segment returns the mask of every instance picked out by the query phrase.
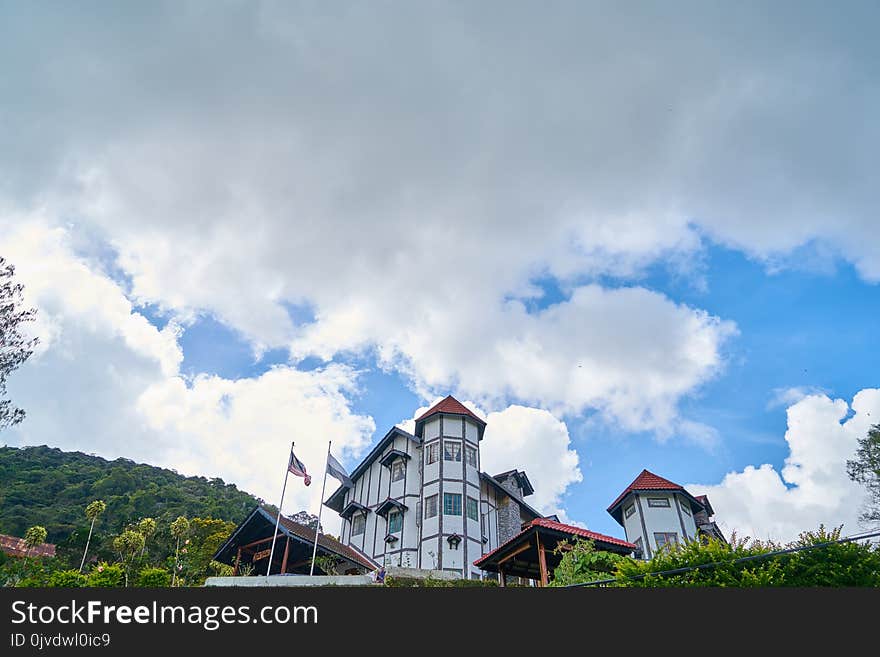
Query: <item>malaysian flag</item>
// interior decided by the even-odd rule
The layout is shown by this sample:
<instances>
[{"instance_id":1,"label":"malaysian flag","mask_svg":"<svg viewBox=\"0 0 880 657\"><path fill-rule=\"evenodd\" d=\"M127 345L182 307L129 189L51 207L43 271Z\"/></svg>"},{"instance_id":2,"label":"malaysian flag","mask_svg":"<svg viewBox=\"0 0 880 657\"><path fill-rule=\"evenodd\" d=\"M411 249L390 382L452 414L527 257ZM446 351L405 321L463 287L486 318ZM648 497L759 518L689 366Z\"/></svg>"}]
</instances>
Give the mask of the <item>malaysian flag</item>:
<instances>
[{"instance_id":1,"label":"malaysian flag","mask_svg":"<svg viewBox=\"0 0 880 657\"><path fill-rule=\"evenodd\" d=\"M309 486L311 482L311 476L307 473L305 465L297 458L292 449L291 448L290 458L288 466L288 471L296 476L303 477L305 485Z\"/></svg>"}]
</instances>

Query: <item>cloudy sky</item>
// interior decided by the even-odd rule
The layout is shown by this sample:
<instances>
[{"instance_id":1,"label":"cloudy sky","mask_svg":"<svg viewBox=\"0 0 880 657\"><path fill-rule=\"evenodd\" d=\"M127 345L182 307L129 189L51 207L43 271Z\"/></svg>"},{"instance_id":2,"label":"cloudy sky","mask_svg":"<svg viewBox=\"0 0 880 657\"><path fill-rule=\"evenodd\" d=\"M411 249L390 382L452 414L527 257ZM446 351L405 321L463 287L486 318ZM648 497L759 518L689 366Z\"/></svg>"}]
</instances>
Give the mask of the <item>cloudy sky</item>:
<instances>
[{"instance_id":1,"label":"cloudy sky","mask_svg":"<svg viewBox=\"0 0 880 657\"><path fill-rule=\"evenodd\" d=\"M349 468L391 427L450 392L480 411L488 421L482 460L487 471L524 468L535 486L534 505L600 531L623 535L604 509L644 467L709 496L724 530L785 540L822 522L854 533L863 493L846 478L844 463L880 412L880 197L876 3L716 3L270 2L228 0L202 3L0 3L0 254L15 264L29 303L39 308L39 350L9 382L10 396L28 411L26 422L0 436L7 445L48 445L173 467L181 473L220 477L269 500L277 497L291 439L307 467L320 472L327 440ZM319 490L298 485L284 508L317 510Z\"/></svg>"}]
</instances>

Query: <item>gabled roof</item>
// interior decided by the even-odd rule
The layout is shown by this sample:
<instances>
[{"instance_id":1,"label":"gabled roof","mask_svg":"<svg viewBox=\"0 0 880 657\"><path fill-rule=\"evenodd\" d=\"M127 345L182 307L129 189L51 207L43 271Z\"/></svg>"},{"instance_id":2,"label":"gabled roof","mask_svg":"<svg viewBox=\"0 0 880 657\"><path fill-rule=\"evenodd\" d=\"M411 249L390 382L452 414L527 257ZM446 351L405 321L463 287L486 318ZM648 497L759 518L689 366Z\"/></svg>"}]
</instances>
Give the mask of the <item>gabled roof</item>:
<instances>
[{"instance_id":1,"label":"gabled roof","mask_svg":"<svg viewBox=\"0 0 880 657\"><path fill-rule=\"evenodd\" d=\"M442 413L468 416L478 422L481 426L485 426L486 422L450 395L445 398L436 404L415 420L417 424L422 422L432 415Z\"/></svg>"},{"instance_id":2,"label":"gabled roof","mask_svg":"<svg viewBox=\"0 0 880 657\"><path fill-rule=\"evenodd\" d=\"M484 472L480 472L480 478L496 487L496 489L508 496L516 502L531 515L537 518L543 517L542 514L525 502L521 496L517 495L506 488L500 482L490 475Z\"/></svg>"},{"instance_id":3,"label":"gabled roof","mask_svg":"<svg viewBox=\"0 0 880 657\"><path fill-rule=\"evenodd\" d=\"M682 486L648 471L645 468L633 481L615 500L607 509L610 514L612 509L620 503L631 491L642 490L648 491L653 490L685 490Z\"/></svg>"},{"instance_id":4,"label":"gabled roof","mask_svg":"<svg viewBox=\"0 0 880 657\"><path fill-rule=\"evenodd\" d=\"M664 491L679 492L689 501L692 510L702 508L703 504L695 498L682 486L644 469L635 479L615 500L606 511L622 524L622 517L620 506L630 493L637 492Z\"/></svg>"},{"instance_id":5,"label":"gabled roof","mask_svg":"<svg viewBox=\"0 0 880 657\"><path fill-rule=\"evenodd\" d=\"M525 472L514 469L498 474L494 475L494 478L500 482L507 478L512 477L516 479L517 483L522 490L522 495L525 497L534 493L534 489L529 480Z\"/></svg>"},{"instance_id":6,"label":"gabled roof","mask_svg":"<svg viewBox=\"0 0 880 657\"><path fill-rule=\"evenodd\" d=\"M535 518L521 532L493 550L474 561L474 565L481 568L489 562L498 553L509 549L514 545L521 542L524 536L534 530L542 529L578 537L589 539L599 544L600 550L603 545L630 551L637 549L635 545L624 540L594 532L583 528L554 521L547 518Z\"/></svg>"},{"instance_id":7,"label":"gabled roof","mask_svg":"<svg viewBox=\"0 0 880 657\"><path fill-rule=\"evenodd\" d=\"M54 557L56 552L56 548L55 544L47 543L43 543L28 549L25 539L13 536L0 534L0 550L10 556L27 556Z\"/></svg>"},{"instance_id":8,"label":"gabled roof","mask_svg":"<svg viewBox=\"0 0 880 657\"><path fill-rule=\"evenodd\" d=\"M386 434L364 459L354 470L350 475L351 481L356 481L369 467L376 458L380 457L385 449L397 436L401 436L420 445L420 440L408 432L396 426L390 429ZM342 507L346 489L345 486L340 485L324 503L324 504L338 513L342 511Z\"/></svg>"},{"instance_id":9,"label":"gabled roof","mask_svg":"<svg viewBox=\"0 0 880 657\"><path fill-rule=\"evenodd\" d=\"M234 554L234 546L241 542L238 538L250 524L255 523L267 529L270 537L276 521L277 516L262 506L257 506L215 553L214 558L224 563L230 563ZM371 571L377 567L376 563L354 547L343 544L326 534L319 533L317 543L323 551L335 554ZM309 546L313 545L315 541L315 530L305 525L296 522L281 514L278 531Z\"/></svg>"},{"instance_id":10,"label":"gabled roof","mask_svg":"<svg viewBox=\"0 0 880 657\"><path fill-rule=\"evenodd\" d=\"M699 495L694 498L702 504L705 510L709 516L714 516L714 511L706 495Z\"/></svg>"}]
</instances>

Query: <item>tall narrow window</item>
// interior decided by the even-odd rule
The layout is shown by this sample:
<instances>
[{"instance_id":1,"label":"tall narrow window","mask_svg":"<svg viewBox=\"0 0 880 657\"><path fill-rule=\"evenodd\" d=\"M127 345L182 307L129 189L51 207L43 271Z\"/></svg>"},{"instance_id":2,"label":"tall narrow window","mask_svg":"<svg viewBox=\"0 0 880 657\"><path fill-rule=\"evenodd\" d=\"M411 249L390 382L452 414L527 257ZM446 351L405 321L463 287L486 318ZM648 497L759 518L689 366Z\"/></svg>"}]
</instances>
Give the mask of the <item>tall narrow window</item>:
<instances>
[{"instance_id":1,"label":"tall narrow window","mask_svg":"<svg viewBox=\"0 0 880 657\"><path fill-rule=\"evenodd\" d=\"M449 461L461 462L462 455L461 454L461 442L445 440L444 443L444 460Z\"/></svg>"},{"instance_id":2,"label":"tall narrow window","mask_svg":"<svg viewBox=\"0 0 880 657\"><path fill-rule=\"evenodd\" d=\"M467 496L467 508L466 510L468 518L475 521L479 520L478 511L478 501L474 498Z\"/></svg>"},{"instance_id":3,"label":"tall narrow window","mask_svg":"<svg viewBox=\"0 0 880 657\"><path fill-rule=\"evenodd\" d=\"M352 535L354 536L364 534L365 531L366 519L364 514L359 513L352 517Z\"/></svg>"},{"instance_id":4,"label":"tall narrow window","mask_svg":"<svg viewBox=\"0 0 880 657\"><path fill-rule=\"evenodd\" d=\"M392 463L391 470L391 481L394 482L404 479L405 473L405 464L402 458L398 458Z\"/></svg>"},{"instance_id":5,"label":"tall narrow window","mask_svg":"<svg viewBox=\"0 0 880 657\"><path fill-rule=\"evenodd\" d=\"M444 493L443 511L444 515L462 516L462 495L453 493Z\"/></svg>"},{"instance_id":6,"label":"tall narrow window","mask_svg":"<svg viewBox=\"0 0 880 657\"><path fill-rule=\"evenodd\" d=\"M476 448L469 446L465 446L465 456L467 465L477 468L477 452Z\"/></svg>"},{"instance_id":7,"label":"tall narrow window","mask_svg":"<svg viewBox=\"0 0 880 657\"><path fill-rule=\"evenodd\" d=\"M388 532L393 533L400 532L402 528L403 515L398 511L391 511L388 515Z\"/></svg>"},{"instance_id":8,"label":"tall narrow window","mask_svg":"<svg viewBox=\"0 0 880 657\"><path fill-rule=\"evenodd\" d=\"M437 516L438 512L438 495L434 494L425 498L425 502L424 506L425 510L424 518L431 518Z\"/></svg>"},{"instance_id":9,"label":"tall narrow window","mask_svg":"<svg viewBox=\"0 0 880 657\"><path fill-rule=\"evenodd\" d=\"M631 505L626 508L624 512L625 518L628 518L632 516L635 512L635 505Z\"/></svg>"},{"instance_id":10,"label":"tall narrow window","mask_svg":"<svg viewBox=\"0 0 880 657\"><path fill-rule=\"evenodd\" d=\"M436 442L431 444L426 445L425 450L425 460L426 464L431 464L437 462L439 459L439 443Z\"/></svg>"},{"instance_id":11,"label":"tall narrow window","mask_svg":"<svg viewBox=\"0 0 880 657\"><path fill-rule=\"evenodd\" d=\"M689 504L685 501L681 501L680 504L682 511L687 515L689 516L693 514L691 514L691 510Z\"/></svg>"}]
</instances>

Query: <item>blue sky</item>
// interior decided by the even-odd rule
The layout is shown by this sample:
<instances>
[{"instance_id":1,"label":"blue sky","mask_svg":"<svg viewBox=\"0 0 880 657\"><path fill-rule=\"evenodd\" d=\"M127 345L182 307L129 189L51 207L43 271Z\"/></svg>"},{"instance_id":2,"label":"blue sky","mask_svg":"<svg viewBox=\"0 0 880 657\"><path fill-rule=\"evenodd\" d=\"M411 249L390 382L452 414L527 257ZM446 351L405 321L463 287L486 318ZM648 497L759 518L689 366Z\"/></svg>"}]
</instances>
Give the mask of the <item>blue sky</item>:
<instances>
[{"instance_id":1,"label":"blue sky","mask_svg":"<svg viewBox=\"0 0 880 657\"><path fill-rule=\"evenodd\" d=\"M338 457L352 467L390 426L447 393L474 404L490 420L482 451L486 470L524 468L536 488L532 502L546 512L620 535L604 508L644 467L709 495L724 530L785 540L821 523L855 529L864 492L846 476L846 461L879 412L880 256L876 154L880 148L877 46L865 30L880 20L876 2L850 2L845 11L820 3L555 3L551 9L512 3L311 6L234 0L228 4L155 2L133 14L104 7L4 5L0 12L0 138L0 254L13 263L38 316L39 349L10 382L9 395L29 416L2 437L10 445L44 444L148 462L234 482L264 498L272 498L290 439L305 463L320 463L328 439ZM319 490L294 489L284 508L317 510Z\"/></svg>"}]
</instances>

